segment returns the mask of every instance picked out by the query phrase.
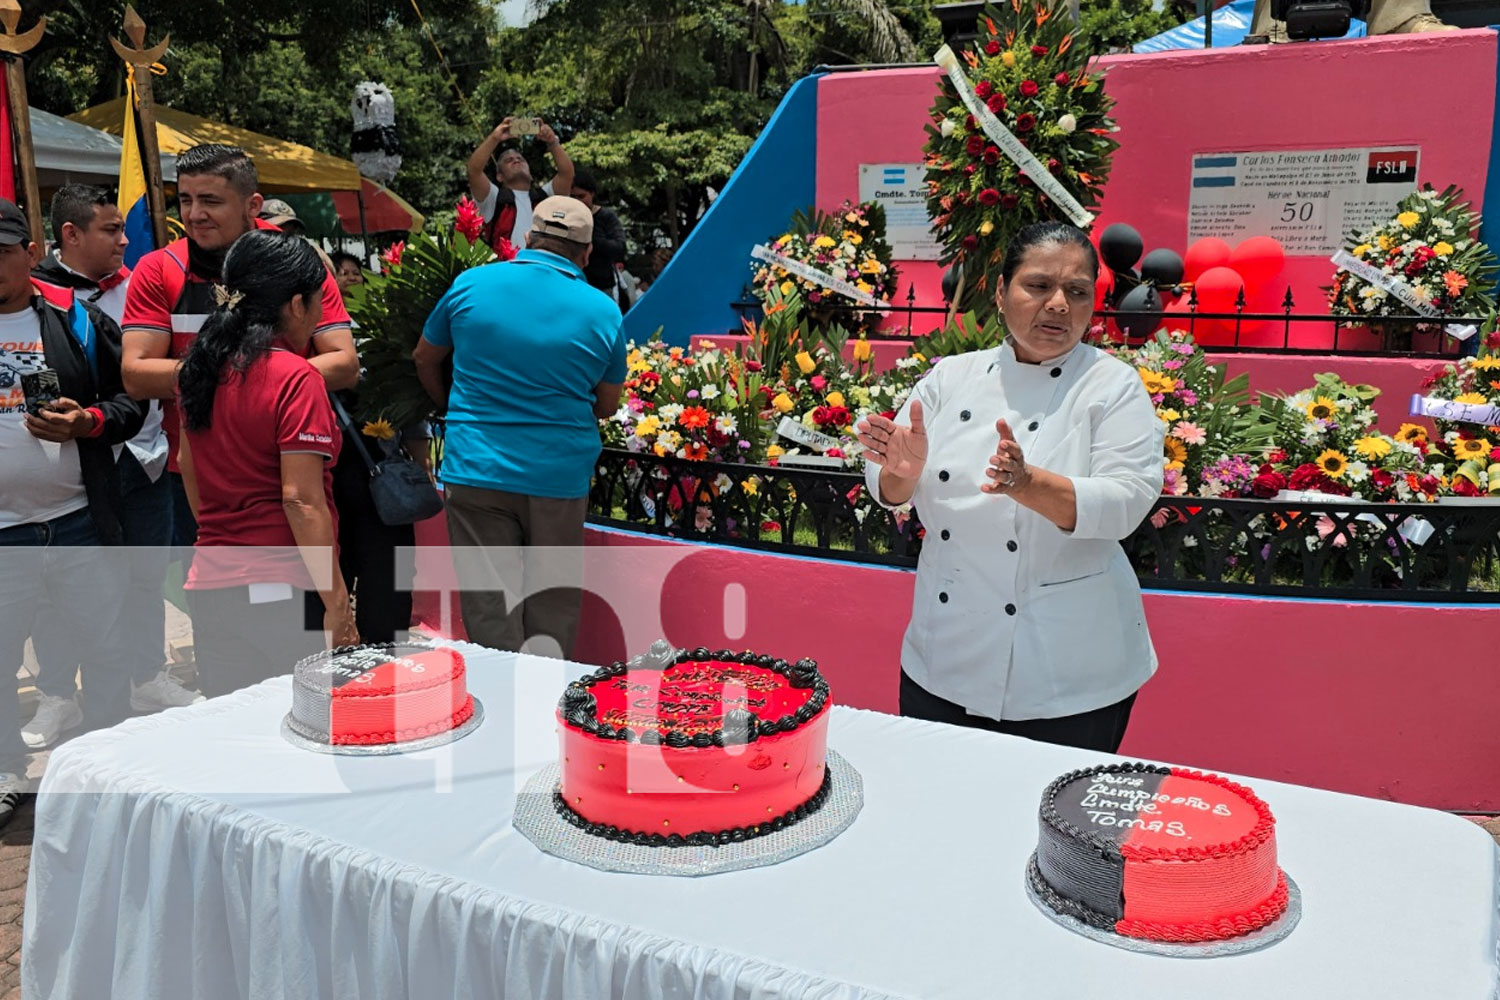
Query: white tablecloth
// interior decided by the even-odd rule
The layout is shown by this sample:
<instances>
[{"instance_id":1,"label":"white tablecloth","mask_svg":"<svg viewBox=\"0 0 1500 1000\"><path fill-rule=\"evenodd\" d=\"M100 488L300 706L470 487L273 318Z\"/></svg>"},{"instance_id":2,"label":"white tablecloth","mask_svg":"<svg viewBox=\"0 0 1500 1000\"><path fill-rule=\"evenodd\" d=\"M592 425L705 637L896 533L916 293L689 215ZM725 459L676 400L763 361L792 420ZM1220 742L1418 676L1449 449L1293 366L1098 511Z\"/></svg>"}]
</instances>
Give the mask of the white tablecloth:
<instances>
[{"instance_id":1,"label":"white tablecloth","mask_svg":"<svg viewBox=\"0 0 1500 1000\"><path fill-rule=\"evenodd\" d=\"M1104 761L1099 755L840 708L831 721L830 743L864 775L866 804L854 825L831 845L779 866L697 879L606 874L544 855L510 826L514 797L527 778L556 757L552 705L577 665L470 650L470 684L488 711L482 728L450 747L415 757L333 758L296 750L278 735L289 700L289 679L75 740L52 756L38 809L25 919L23 982L27 997L252 1000L525 998L529 1000L851 998L1137 997L1148 998L1429 998L1489 1000L1497 986L1497 850L1476 826L1445 814L1263 781L1251 782L1276 811L1282 863L1304 891L1303 921L1287 940L1259 953L1200 962L1135 954L1078 938L1041 915L1023 893L1023 870L1036 838L1035 810L1043 786L1067 769Z\"/></svg>"}]
</instances>

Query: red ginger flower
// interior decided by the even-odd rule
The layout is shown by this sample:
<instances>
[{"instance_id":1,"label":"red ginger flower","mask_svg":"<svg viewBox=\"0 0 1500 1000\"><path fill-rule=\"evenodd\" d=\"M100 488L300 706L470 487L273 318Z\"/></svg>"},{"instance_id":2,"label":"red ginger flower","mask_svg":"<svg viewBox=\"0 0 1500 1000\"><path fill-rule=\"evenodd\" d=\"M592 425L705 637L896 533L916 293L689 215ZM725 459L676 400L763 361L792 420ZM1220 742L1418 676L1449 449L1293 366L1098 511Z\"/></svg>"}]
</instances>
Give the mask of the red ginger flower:
<instances>
[{"instance_id":1,"label":"red ginger flower","mask_svg":"<svg viewBox=\"0 0 1500 1000\"><path fill-rule=\"evenodd\" d=\"M459 200L456 206L455 230L468 239L471 243L477 241L483 232L484 220L475 202L470 198L466 196Z\"/></svg>"},{"instance_id":2,"label":"red ginger flower","mask_svg":"<svg viewBox=\"0 0 1500 1000\"><path fill-rule=\"evenodd\" d=\"M399 241L379 256L386 271L400 266L406 245L405 241Z\"/></svg>"}]
</instances>

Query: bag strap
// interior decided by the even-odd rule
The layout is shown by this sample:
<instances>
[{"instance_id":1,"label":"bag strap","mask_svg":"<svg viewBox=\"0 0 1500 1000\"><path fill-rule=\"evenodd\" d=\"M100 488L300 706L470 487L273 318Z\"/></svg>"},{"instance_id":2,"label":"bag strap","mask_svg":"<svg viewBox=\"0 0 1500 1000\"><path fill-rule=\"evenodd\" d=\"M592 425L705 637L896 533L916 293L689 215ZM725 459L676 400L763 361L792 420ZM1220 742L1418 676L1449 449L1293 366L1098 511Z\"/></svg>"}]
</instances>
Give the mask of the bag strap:
<instances>
[{"instance_id":1,"label":"bag strap","mask_svg":"<svg viewBox=\"0 0 1500 1000\"><path fill-rule=\"evenodd\" d=\"M362 435L354 426L352 420L336 395L330 394L329 397L337 417L342 425L349 434L357 451L366 465L372 477L378 473L378 467L363 443Z\"/></svg>"}]
</instances>

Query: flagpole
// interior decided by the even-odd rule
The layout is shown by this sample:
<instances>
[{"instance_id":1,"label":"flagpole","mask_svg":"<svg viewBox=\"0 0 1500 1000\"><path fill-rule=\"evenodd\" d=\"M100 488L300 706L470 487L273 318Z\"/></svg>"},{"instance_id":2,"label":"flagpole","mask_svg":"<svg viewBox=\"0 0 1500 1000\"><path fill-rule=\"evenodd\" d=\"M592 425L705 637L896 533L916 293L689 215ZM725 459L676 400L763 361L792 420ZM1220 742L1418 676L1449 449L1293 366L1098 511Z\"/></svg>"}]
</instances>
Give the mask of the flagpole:
<instances>
[{"instance_id":1,"label":"flagpole","mask_svg":"<svg viewBox=\"0 0 1500 1000\"><path fill-rule=\"evenodd\" d=\"M160 159L152 84L152 69L165 53L170 42L170 35L149 49L145 47L146 26L131 4L126 6L124 29L134 48L130 48L111 36L110 41L116 52L126 64L138 105L132 110L137 116L137 137L146 178L147 200L156 247L165 247L168 241L164 187ZM127 86L127 104L132 89ZM0 0L1 4L14 0Z\"/></svg>"},{"instance_id":2,"label":"flagpole","mask_svg":"<svg viewBox=\"0 0 1500 1000\"><path fill-rule=\"evenodd\" d=\"M45 31L46 19L41 17L29 31L18 33L17 29L22 12L18 0L0 0L0 23L5 27L0 36L0 50L6 61L7 96L15 142L16 165L18 169L17 188L33 239L39 246L44 245L45 235L42 220L41 197L35 159L35 151L30 120L23 55L36 46Z\"/></svg>"}]
</instances>

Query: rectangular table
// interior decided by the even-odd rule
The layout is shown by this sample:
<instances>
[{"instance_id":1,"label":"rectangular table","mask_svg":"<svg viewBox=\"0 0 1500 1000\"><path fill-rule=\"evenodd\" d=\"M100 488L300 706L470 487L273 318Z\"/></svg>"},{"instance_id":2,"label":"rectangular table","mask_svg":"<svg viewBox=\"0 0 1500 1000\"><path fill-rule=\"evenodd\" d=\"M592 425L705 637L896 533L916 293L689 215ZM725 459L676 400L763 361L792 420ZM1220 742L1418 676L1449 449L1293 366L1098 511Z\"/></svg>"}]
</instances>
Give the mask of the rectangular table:
<instances>
[{"instance_id":1,"label":"rectangular table","mask_svg":"<svg viewBox=\"0 0 1500 1000\"><path fill-rule=\"evenodd\" d=\"M1264 781L1248 782L1276 811L1282 865L1303 890L1304 917L1289 938L1262 952L1204 961L1131 954L1072 935L1035 909L1022 888L1041 789L1056 776L1107 756L848 709L835 710L829 741L864 777L865 809L834 843L778 866L694 879L608 874L546 856L510 826L514 798L526 779L557 757L552 710L564 684L586 670L574 664L463 647L486 721L465 740L417 756L337 758L294 749L278 733L290 700L289 678L77 739L53 754L39 801L26 908L22 974L27 997L253 1000L511 998L518 1000L860 998L1124 997L1263 1000L1267 997L1491 999L1497 988L1497 847L1478 827L1446 814Z\"/></svg>"}]
</instances>

